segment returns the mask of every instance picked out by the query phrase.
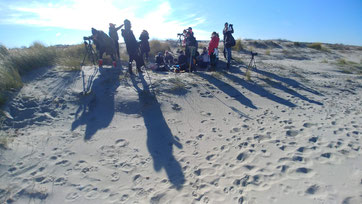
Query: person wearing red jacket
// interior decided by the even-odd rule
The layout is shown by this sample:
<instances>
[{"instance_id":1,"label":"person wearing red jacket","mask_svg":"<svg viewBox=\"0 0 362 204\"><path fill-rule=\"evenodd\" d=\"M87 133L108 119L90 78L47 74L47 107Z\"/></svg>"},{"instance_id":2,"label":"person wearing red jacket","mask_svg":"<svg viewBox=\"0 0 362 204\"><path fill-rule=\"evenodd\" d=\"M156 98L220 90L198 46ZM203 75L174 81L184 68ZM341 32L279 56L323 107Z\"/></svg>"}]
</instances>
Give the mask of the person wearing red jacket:
<instances>
[{"instance_id":1,"label":"person wearing red jacket","mask_svg":"<svg viewBox=\"0 0 362 204\"><path fill-rule=\"evenodd\" d=\"M215 70L215 67L217 63L218 50L219 40L219 35L215 32L213 32L211 36L211 41L209 42L208 53L210 57L210 59L211 69Z\"/></svg>"}]
</instances>

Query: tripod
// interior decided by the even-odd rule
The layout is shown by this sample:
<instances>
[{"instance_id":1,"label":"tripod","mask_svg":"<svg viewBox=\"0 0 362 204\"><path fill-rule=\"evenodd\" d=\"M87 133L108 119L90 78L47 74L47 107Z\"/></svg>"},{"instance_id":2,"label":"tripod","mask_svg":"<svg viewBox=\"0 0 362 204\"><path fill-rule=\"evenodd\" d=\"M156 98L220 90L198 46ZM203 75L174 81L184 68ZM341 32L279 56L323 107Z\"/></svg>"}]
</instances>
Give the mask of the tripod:
<instances>
[{"instance_id":1,"label":"tripod","mask_svg":"<svg viewBox=\"0 0 362 204\"><path fill-rule=\"evenodd\" d=\"M87 40L84 40L85 49L83 61L82 60L81 67L85 64L84 63L87 56L88 58L88 59L92 61L93 65L96 65L97 56L95 51L92 46L91 41L89 38L87 43Z\"/></svg>"},{"instance_id":2,"label":"tripod","mask_svg":"<svg viewBox=\"0 0 362 204\"><path fill-rule=\"evenodd\" d=\"M245 75L246 76L249 81L250 79L250 69L254 69L255 70L257 69L256 64L255 56L259 54L257 53L251 52L251 58L249 64L247 68L247 72L246 70Z\"/></svg>"},{"instance_id":3,"label":"tripod","mask_svg":"<svg viewBox=\"0 0 362 204\"><path fill-rule=\"evenodd\" d=\"M82 62L81 64L81 68L83 67L86 57L88 57L88 59L92 61L93 65L96 65L97 56L95 51L92 46L91 41L91 39L87 38L89 39L84 39L84 43L85 47L84 57ZM87 89L86 91L85 79L85 75L83 69L81 69L82 74L83 86L83 96L89 89L91 84L88 85ZM90 80L88 78L88 81L91 81L93 80L93 78L97 72L98 70L96 66L94 74L91 77L90 75Z\"/></svg>"}]
</instances>

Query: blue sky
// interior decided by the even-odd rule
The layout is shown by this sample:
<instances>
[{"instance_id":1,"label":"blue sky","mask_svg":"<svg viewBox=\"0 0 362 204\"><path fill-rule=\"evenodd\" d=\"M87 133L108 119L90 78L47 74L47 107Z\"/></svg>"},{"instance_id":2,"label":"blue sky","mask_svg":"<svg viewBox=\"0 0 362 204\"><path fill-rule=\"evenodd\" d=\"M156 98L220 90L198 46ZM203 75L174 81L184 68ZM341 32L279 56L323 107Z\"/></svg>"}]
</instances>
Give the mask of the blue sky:
<instances>
[{"instance_id":1,"label":"blue sky","mask_svg":"<svg viewBox=\"0 0 362 204\"><path fill-rule=\"evenodd\" d=\"M121 24L126 17L131 20L134 32L137 38L143 29L148 30L151 38L165 39L176 38L176 34L189 26L193 27L196 38L200 40L207 40L213 31L221 33L225 21L234 24L236 38L267 39L285 39L294 41L336 43L358 45L362 46L362 0L242 0L228 1L204 0L122 0L76 0L54 1L36 0L32 1L26 0L0 0L0 43L11 48L15 47L28 46L35 41L40 41L48 45L82 43L82 36L89 36L91 26L102 30L108 33L108 23Z\"/></svg>"}]
</instances>

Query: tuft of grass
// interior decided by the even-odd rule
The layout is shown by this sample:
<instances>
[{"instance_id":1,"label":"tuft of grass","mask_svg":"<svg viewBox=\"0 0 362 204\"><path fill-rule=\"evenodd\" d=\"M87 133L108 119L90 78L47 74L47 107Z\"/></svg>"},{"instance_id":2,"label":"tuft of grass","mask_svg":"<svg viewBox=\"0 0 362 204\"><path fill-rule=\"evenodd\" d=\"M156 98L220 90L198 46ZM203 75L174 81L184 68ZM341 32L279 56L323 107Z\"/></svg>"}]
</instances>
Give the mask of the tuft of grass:
<instances>
[{"instance_id":1,"label":"tuft of grass","mask_svg":"<svg viewBox=\"0 0 362 204\"><path fill-rule=\"evenodd\" d=\"M294 46L297 47L301 47L301 43L299 42L293 42Z\"/></svg>"},{"instance_id":2,"label":"tuft of grass","mask_svg":"<svg viewBox=\"0 0 362 204\"><path fill-rule=\"evenodd\" d=\"M81 69L81 65L83 58L85 54L85 48L84 44L76 44L78 45L74 45L63 48L57 51L57 57L56 64L62 66L65 70L70 71L77 71ZM86 57L85 64L89 65L92 63L91 60Z\"/></svg>"},{"instance_id":3,"label":"tuft of grass","mask_svg":"<svg viewBox=\"0 0 362 204\"><path fill-rule=\"evenodd\" d=\"M265 55L270 55L271 53L270 49L268 49L265 51Z\"/></svg>"},{"instance_id":4,"label":"tuft of grass","mask_svg":"<svg viewBox=\"0 0 362 204\"><path fill-rule=\"evenodd\" d=\"M362 74L362 63L359 64L355 62L346 60L342 58L337 61L336 62L335 64L339 66L339 68L343 73L352 74L356 73L358 74Z\"/></svg>"},{"instance_id":5,"label":"tuft of grass","mask_svg":"<svg viewBox=\"0 0 362 204\"><path fill-rule=\"evenodd\" d=\"M236 43L234 47L231 48L235 51L240 51L244 49L242 42L242 41L240 38L236 40Z\"/></svg>"},{"instance_id":6,"label":"tuft of grass","mask_svg":"<svg viewBox=\"0 0 362 204\"><path fill-rule=\"evenodd\" d=\"M309 44L308 47L314 49L321 51L330 52L330 50L322 45L322 43L311 43L313 44Z\"/></svg>"},{"instance_id":7,"label":"tuft of grass","mask_svg":"<svg viewBox=\"0 0 362 204\"><path fill-rule=\"evenodd\" d=\"M173 91L182 91L186 90L186 84L179 78L170 78L169 80L168 78L168 82L172 85L170 85L170 90Z\"/></svg>"},{"instance_id":8,"label":"tuft of grass","mask_svg":"<svg viewBox=\"0 0 362 204\"><path fill-rule=\"evenodd\" d=\"M324 59L320 62L323 63L327 63L329 62L325 59Z\"/></svg>"},{"instance_id":9,"label":"tuft of grass","mask_svg":"<svg viewBox=\"0 0 362 204\"><path fill-rule=\"evenodd\" d=\"M55 47L47 47L45 46L39 42L34 42L29 48L19 49L15 50L11 52L10 53L6 60L6 64L11 67L17 70L20 74L21 75L29 71L37 68L53 66L56 64L56 56L57 58Z\"/></svg>"},{"instance_id":10,"label":"tuft of grass","mask_svg":"<svg viewBox=\"0 0 362 204\"><path fill-rule=\"evenodd\" d=\"M249 69L248 69L245 74L246 74L246 78L249 82L251 79L251 73Z\"/></svg>"},{"instance_id":11,"label":"tuft of grass","mask_svg":"<svg viewBox=\"0 0 362 204\"><path fill-rule=\"evenodd\" d=\"M149 43L150 47L150 51L149 56L151 57L155 56L158 52L164 52L166 50L170 51L171 49L170 50L170 45L168 43L159 41L160 40L151 40Z\"/></svg>"}]
</instances>

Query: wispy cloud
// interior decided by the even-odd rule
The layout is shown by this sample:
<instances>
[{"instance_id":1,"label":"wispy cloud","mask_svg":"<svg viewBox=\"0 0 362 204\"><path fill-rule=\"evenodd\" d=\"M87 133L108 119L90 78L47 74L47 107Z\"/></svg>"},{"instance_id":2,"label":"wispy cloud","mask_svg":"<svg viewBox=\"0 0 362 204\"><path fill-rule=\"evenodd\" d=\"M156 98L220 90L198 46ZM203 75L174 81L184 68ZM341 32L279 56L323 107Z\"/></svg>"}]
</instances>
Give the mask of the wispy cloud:
<instances>
[{"instance_id":1,"label":"wispy cloud","mask_svg":"<svg viewBox=\"0 0 362 204\"><path fill-rule=\"evenodd\" d=\"M79 30L88 30L92 27L106 31L108 30L108 23L114 23L121 24L125 18L131 20L135 34L139 33L144 29L148 30L151 36L158 38L175 38L177 33L181 32L184 28L189 26L196 27L206 21L205 18L199 16L197 17L187 13L190 17L185 20L176 19L173 15L175 11L171 6L170 1L157 1L157 5L150 9L147 6L147 1L143 0L135 0L131 1L123 0L119 1L111 0L105 0L101 1L93 0L71 0L67 1L62 1L54 3L45 3L41 1L32 1L30 4L28 1L18 2L0 3L1 7L8 12L0 14L0 24L16 24L37 26L44 27L55 27ZM199 38L208 32L194 29L200 32ZM143 15L136 15L141 11Z\"/></svg>"}]
</instances>

